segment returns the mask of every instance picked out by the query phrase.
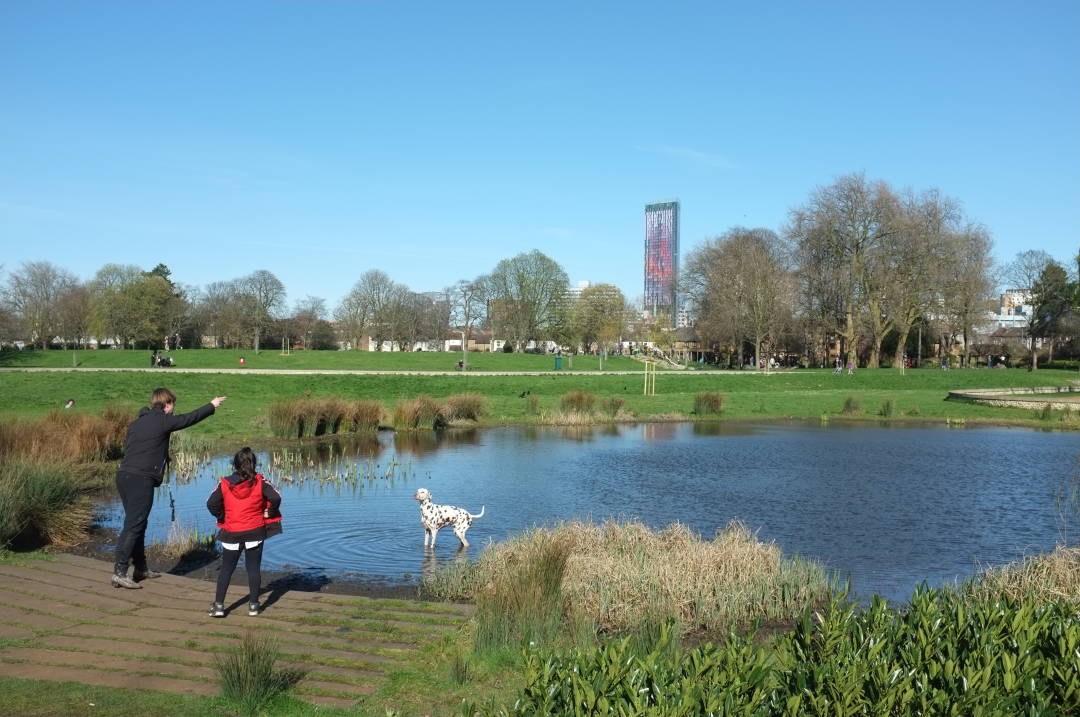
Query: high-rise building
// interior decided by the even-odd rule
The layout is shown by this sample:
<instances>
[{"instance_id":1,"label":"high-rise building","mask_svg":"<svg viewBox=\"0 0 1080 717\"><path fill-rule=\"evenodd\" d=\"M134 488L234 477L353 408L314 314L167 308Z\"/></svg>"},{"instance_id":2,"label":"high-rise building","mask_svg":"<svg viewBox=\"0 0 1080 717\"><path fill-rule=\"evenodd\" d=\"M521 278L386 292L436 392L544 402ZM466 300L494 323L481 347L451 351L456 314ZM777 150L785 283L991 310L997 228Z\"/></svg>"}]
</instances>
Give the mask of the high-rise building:
<instances>
[{"instance_id":1,"label":"high-rise building","mask_svg":"<svg viewBox=\"0 0 1080 717\"><path fill-rule=\"evenodd\" d=\"M678 308L677 299L677 286L679 243L679 205L676 201L647 204L645 208L644 310L655 316L665 314L673 317Z\"/></svg>"}]
</instances>

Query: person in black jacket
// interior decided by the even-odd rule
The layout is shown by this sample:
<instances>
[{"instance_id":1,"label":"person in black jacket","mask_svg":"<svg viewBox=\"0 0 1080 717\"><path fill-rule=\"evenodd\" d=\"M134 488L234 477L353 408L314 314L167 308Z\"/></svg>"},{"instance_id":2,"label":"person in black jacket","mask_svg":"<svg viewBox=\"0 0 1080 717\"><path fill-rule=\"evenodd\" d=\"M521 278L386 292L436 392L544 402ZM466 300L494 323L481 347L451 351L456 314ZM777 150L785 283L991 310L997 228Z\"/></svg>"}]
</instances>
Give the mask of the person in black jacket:
<instances>
[{"instance_id":1,"label":"person in black jacket","mask_svg":"<svg viewBox=\"0 0 1080 717\"><path fill-rule=\"evenodd\" d=\"M124 457L116 475L116 484L125 512L124 524L117 542L112 586L137 590L142 579L160 577L160 573L149 570L145 553L144 539L155 488L161 485L168 460L169 439L172 432L186 428L212 415L225 399L225 396L216 397L207 404L189 413L174 414L176 395L167 388L156 388L150 396L150 407L144 407L127 429L124 448ZM129 563L134 563L133 577L129 578L127 574Z\"/></svg>"}]
</instances>

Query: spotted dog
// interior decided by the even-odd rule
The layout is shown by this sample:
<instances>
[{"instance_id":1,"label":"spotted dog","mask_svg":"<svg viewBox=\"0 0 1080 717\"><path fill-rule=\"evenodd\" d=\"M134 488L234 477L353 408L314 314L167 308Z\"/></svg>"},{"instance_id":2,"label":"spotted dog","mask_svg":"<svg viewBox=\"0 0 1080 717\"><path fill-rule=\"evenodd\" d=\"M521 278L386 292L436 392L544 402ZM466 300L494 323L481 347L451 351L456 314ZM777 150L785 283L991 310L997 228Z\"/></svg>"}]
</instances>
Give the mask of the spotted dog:
<instances>
[{"instance_id":1,"label":"spotted dog","mask_svg":"<svg viewBox=\"0 0 1080 717\"><path fill-rule=\"evenodd\" d=\"M444 505L436 505L431 502L431 493L426 489L420 488L412 497L420 503L421 521L425 531L424 546L428 547L429 537L431 547L434 547L438 530L446 526L452 526L455 534L461 542L463 548L470 546L465 536L474 519L483 517L485 508L483 506L479 514L474 515L461 508Z\"/></svg>"}]
</instances>

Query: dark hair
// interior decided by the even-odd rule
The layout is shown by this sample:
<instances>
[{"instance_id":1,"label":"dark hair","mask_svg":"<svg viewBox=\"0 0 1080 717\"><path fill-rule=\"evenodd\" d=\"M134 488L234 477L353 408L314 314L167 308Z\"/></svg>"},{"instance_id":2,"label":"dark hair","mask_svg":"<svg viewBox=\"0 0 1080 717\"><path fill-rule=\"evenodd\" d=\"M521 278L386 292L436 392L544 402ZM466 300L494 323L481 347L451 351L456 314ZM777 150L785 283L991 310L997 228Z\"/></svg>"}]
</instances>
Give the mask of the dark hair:
<instances>
[{"instance_id":1,"label":"dark hair","mask_svg":"<svg viewBox=\"0 0 1080 717\"><path fill-rule=\"evenodd\" d=\"M256 475L256 456L250 447L245 447L236 453L233 459L233 464L238 474L247 480L253 480Z\"/></svg>"}]
</instances>

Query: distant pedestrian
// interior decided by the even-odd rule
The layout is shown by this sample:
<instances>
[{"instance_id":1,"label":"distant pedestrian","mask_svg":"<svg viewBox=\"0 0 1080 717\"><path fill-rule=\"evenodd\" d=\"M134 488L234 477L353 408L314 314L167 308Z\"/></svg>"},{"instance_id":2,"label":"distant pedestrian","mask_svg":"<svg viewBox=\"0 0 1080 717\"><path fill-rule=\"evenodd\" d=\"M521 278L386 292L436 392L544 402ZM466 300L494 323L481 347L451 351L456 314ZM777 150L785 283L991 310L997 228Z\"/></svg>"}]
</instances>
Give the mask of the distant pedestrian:
<instances>
[{"instance_id":1,"label":"distant pedestrian","mask_svg":"<svg viewBox=\"0 0 1080 717\"><path fill-rule=\"evenodd\" d=\"M149 570L145 553L144 541L147 522L152 506L155 488L162 484L167 463L171 433L188 427L212 415L226 397L220 396L194 411L184 414L174 414L176 394L164 387L153 390L150 399L150 406L142 408L137 418L128 426L124 446L124 456L116 476L116 485L124 510L124 523L116 544L114 573L111 581L113 586L137 590L142 579L161 577L159 573ZM134 564L133 577L127 577L129 562Z\"/></svg>"},{"instance_id":2,"label":"distant pedestrian","mask_svg":"<svg viewBox=\"0 0 1080 717\"><path fill-rule=\"evenodd\" d=\"M849 359L846 366L848 375L853 375L855 367L854 362Z\"/></svg>"},{"instance_id":3,"label":"distant pedestrian","mask_svg":"<svg viewBox=\"0 0 1080 717\"><path fill-rule=\"evenodd\" d=\"M835 364L834 375L842 375L842 366L843 366L841 357L838 355L835 359L834 366Z\"/></svg>"},{"instance_id":4,"label":"distant pedestrian","mask_svg":"<svg viewBox=\"0 0 1080 717\"><path fill-rule=\"evenodd\" d=\"M230 582L242 552L246 552L245 563L249 586L248 616L258 616L260 609L262 543L268 538L281 532L280 493L256 471L256 456L248 446L238 452L233 459L234 473L222 479L207 501L207 508L215 517L220 530L218 536L223 548L222 566L218 577L215 598L208 615L214 617L225 617L224 602Z\"/></svg>"},{"instance_id":5,"label":"distant pedestrian","mask_svg":"<svg viewBox=\"0 0 1080 717\"><path fill-rule=\"evenodd\" d=\"M72 408L75 402L75 398L71 398L65 403L64 408L67 409Z\"/></svg>"}]
</instances>

